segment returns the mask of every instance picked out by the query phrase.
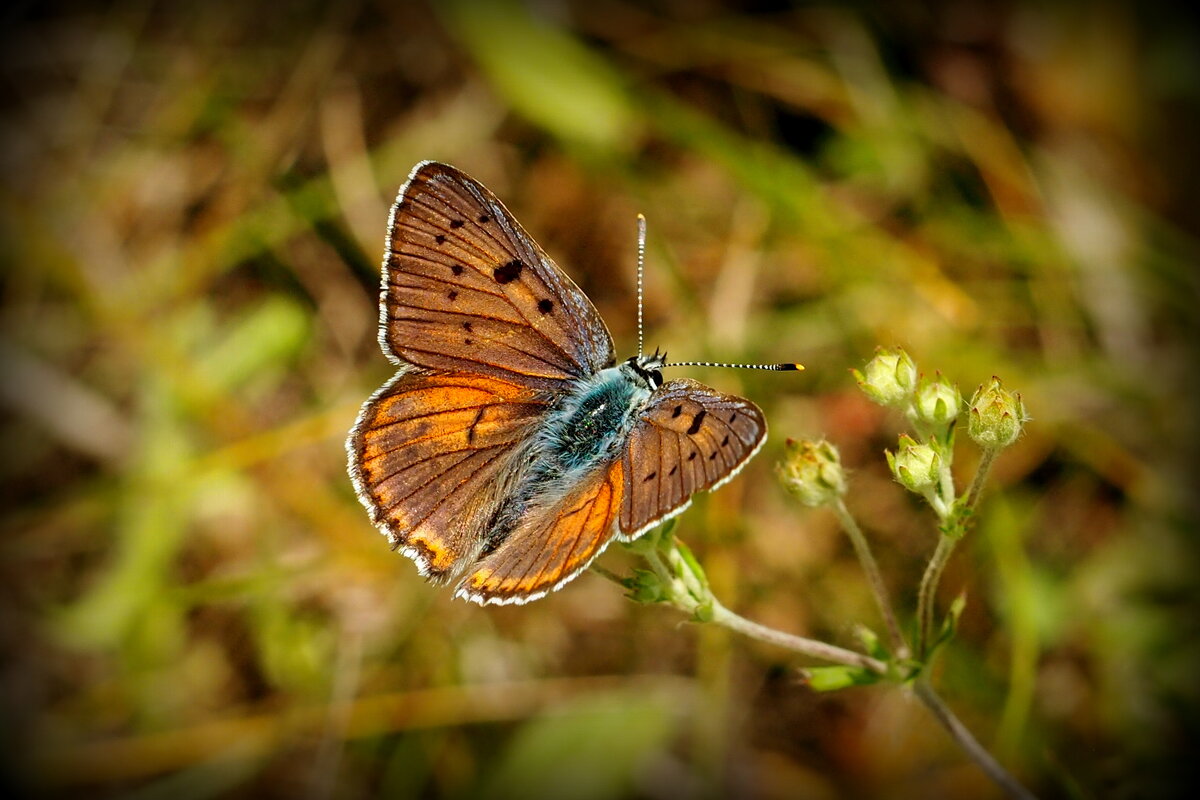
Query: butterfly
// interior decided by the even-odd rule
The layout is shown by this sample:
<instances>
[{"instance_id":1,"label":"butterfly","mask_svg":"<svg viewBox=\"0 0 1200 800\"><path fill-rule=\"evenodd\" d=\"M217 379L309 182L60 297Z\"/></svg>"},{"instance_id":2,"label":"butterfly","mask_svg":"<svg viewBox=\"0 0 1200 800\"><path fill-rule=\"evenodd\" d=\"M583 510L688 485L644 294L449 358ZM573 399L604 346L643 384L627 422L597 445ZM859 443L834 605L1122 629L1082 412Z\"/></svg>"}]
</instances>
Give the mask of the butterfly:
<instances>
[{"instance_id":1,"label":"butterfly","mask_svg":"<svg viewBox=\"0 0 1200 800\"><path fill-rule=\"evenodd\" d=\"M348 470L357 493L376 527L432 581L455 582L455 595L480 604L525 603L558 589L585 569L614 540L630 541L687 508L695 491L715 489L736 474L766 441L766 422L760 409L748 400L716 391L690 379L664 381L665 354L640 354L617 363L612 336L590 300L543 251L491 191L451 165L428 161L416 165L391 210L380 289L379 346L400 370L365 402L347 440ZM797 369L799 365L747 365L768 369ZM644 253L644 221L638 251Z\"/></svg>"}]
</instances>

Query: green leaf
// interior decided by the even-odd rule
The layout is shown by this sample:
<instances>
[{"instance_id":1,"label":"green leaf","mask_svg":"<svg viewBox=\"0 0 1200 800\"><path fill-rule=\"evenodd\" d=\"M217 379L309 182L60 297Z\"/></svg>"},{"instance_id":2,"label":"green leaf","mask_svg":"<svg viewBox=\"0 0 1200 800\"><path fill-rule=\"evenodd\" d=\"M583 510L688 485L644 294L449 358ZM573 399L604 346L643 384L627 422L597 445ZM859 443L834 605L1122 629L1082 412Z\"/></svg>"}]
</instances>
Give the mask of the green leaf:
<instances>
[{"instance_id":1,"label":"green leaf","mask_svg":"<svg viewBox=\"0 0 1200 800\"><path fill-rule=\"evenodd\" d=\"M681 567L686 567L706 590L708 587L707 577L703 568L690 549L682 541L672 540L676 549L679 554L682 561ZM686 575L680 574L681 579L687 580Z\"/></svg>"},{"instance_id":2,"label":"green leaf","mask_svg":"<svg viewBox=\"0 0 1200 800\"><path fill-rule=\"evenodd\" d=\"M885 661L889 659L890 655L882 643L878 635L873 630L866 626L861 624L856 627L855 632L868 654L873 657Z\"/></svg>"},{"instance_id":3,"label":"green leaf","mask_svg":"<svg viewBox=\"0 0 1200 800\"><path fill-rule=\"evenodd\" d=\"M634 569L633 576L622 581L628 590L627 596L633 601L645 604L663 602L667 599L667 592L660 577L652 571L641 569Z\"/></svg>"},{"instance_id":4,"label":"green leaf","mask_svg":"<svg viewBox=\"0 0 1200 800\"><path fill-rule=\"evenodd\" d=\"M879 680L879 676L874 672L858 667L839 665L835 666L813 667L804 670L805 682L813 691L822 692L834 691L854 686L874 684Z\"/></svg>"},{"instance_id":5,"label":"green leaf","mask_svg":"<svg viewBox=\"0 0 1200 800\"><path fill-rule=\"evenodd\" d=\"M940 646L951 640L956 633L959 619L966 605L966 594L964 589L952 602L946 615L943 619L939 633L929 649L930 660Z\"/></svg>"},{"instance_id":6,"label":"green leaf","mask_svg":"<svg viewBox=\"0 0 1200 800\"><path fill-rule=\"evenodd\" d=\"M516 732L494 770L483 779L473 796L489 800L537 798L556 798L560 800L607 800L632 796L640 772L650 763L661 758L670 740L673 728L670 701L666 696L631 691L593 696L529 722Z\"/></svg>"},{"instance_id":7,"label":"green leaf","mask_svg":"<svg viewBox=\"0 0 1200 800\"><path fill-rule=\"evenodd\" d=\"M629 100L621 74L571 35L531 15L527 5L509 0L482 3L469 0L457 0L441 5L449 26L460 38L495 87L519 114L564 140L604 150L622 152L637 140L638 116Z\"/></svg>"}]
</instances>

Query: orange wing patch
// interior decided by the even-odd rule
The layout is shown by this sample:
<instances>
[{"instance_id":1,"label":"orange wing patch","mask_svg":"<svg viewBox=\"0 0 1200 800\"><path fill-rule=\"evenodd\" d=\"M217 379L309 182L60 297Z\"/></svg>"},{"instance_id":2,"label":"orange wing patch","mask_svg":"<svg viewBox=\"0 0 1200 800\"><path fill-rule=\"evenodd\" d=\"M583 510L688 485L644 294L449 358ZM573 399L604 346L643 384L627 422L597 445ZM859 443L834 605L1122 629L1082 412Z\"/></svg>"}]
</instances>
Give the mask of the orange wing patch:
<instances>
[{"instance_id":1,"label":"orange wing patch","mask_svg":"<svg viewBox=\"0 0 1200 800\"><path fill-rule=\"evenodd\" d=\"M545 404L533 390L504 381L475 375L407 373L395 379L365 405L347 443L350 471L361 499L374 521L404 553L415 559L424 574L442 578L464 568L478 553L482 525L495 507L506 484L504 476L513 474L515 453L545 410Z\"/></svg>"},{"instance_id":2,"label":"orange wing patch","mask_svg":"<svg viewBox=\"0 0 1200 800\"><path fill-rule=\"evenodd\" d=\"M494 552L484 557L459 585L457 594L478 603L520 603L538 598L568 581L588 566L610 542L614 533L614 524L621 505L624 482L624 465L619 460L597 470L583 481L583 486L555 504L531 512Z\"/></svg>"}]
</instances>

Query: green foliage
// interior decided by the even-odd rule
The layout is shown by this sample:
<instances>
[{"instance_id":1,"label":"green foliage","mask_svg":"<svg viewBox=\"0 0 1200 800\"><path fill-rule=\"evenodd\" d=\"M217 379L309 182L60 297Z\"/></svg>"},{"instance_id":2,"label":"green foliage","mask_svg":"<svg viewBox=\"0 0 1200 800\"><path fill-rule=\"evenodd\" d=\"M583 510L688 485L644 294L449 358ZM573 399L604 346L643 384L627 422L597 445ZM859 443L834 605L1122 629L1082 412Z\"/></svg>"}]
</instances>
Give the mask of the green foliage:
<instances>
[{"instance_id":1,"label":"green foliage","mask_svg":"<svg viewBox=\"0 0 1200 800\"><path fill-rule=\"evenodd\" d=\"M493 800L551 797L567 800L610 800L631 796L641 773L667 743L673 729L671 709L666 699L638 693L615 693L595 696L583 701L564 705L553 712L527 722L509 739L494 768L471 795Z\"/></svg>"}]
</instances>

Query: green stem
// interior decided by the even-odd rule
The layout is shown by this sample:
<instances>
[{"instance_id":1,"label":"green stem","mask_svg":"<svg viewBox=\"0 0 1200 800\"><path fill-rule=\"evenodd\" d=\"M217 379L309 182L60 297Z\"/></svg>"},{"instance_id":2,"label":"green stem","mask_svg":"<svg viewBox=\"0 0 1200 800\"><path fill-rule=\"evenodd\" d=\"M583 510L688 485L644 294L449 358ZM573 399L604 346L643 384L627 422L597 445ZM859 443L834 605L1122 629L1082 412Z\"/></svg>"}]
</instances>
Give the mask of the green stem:
<instances>
[{"instance_id":1,"label":"green stem","mask_svg":"<svg viewBox=\"0 0 1200 800\"><path fill-rule=\"evenodd\" d=\"M941 699L924 676L913 682L913 691L953 739L1008 796L1017 800L1035 800L1035 796L1017 781L981 744Z\"/></svg>"},{"instance_id":2,"label":"green stem","mask_svg":"<svg viewBox=\"0 0 1200 800\"><path fill-rule=\"evenodd\" d=\"M917 657L923 661L926 657L933 626L933 613L936 591L943 571L958 540L952 536L941 533L938 544L921 580L918 595L918 618Z\"/></svg>"},{"instance_id":3,"label":"green stem","mask_svg":"<svg viewBox=\"0 0 1200 800\"><path fill-rule=\"evenodd\" d=\"M918 594L918 626L917 649L918 658L923 660L926 656L932 633L935 599L943 571L958 541L966 532L970 515L978 501L984 484L999 450L985 449L969 489L960 507L947 517L940 514L943 524L950 527L941 533L938 544L922 578Z\"/></svg>"},{"instance_id":4,"label":"green stem","mask_svg":"<svg viewBox=\"0 0 1200 800\"><path fill-rule=\"evenodd\" d=\"M878 565L871 551L867 540L857 522L849 512L842 498L838 497L832 507L841 525L851 540L869 583L877 605L886 625L893 652L903 660L910 656L909 646L904 638L888 597L887 591Z\"/></svg>"},{"instance_id":5,"label":"green stem","mask_svg":"<svg viewBox=\"0 0 1200 800\"><path fill-rule=\"evenodd\" d=\"M969 510L974 508L978 500L984 484L989 474L995 459L999 452L999 449L984 449L976 473L966 496L964 507Z\"/></svg>"}]
</instances>

